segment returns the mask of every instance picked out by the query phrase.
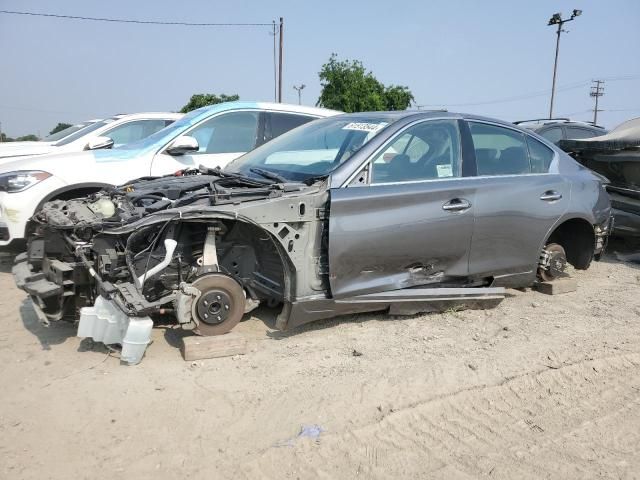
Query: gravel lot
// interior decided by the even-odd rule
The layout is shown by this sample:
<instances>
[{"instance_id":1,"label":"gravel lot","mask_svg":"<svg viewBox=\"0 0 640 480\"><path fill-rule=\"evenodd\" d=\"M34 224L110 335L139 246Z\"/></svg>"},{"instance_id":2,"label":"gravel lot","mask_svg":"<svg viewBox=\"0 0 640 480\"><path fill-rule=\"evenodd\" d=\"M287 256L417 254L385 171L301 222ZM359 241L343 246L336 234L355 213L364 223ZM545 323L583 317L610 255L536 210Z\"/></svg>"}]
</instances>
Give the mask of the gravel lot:
<instances>
[{"instance_id":1,"label":"gravel lot","mask_svg":"<svg viewBox=\"0 0 640 480\"><path fill-rule=\"evenodd\" d=\"M381 478L640 478L640 266L629 253L615 255L622 247L613 245L607 257L585 272L574 272L580 286L577 292L553 297L530 291L509 291L509 297L496 309L393 318L378 314L355 315L318 323L286 334L272 330L273 312L260 310L236 329L250 340L249 355L193 362L183 362L177 346L182 332L169 327L154 330L154 341L140 366L124 367L101 346L75 338L73 325L40 326L26 296L14 287L10 273L0 273L0 306L5 314L0 329L1 392L0 397L0 479L99 479L125 475L129 478L254 478Z\"/></svg>"}]
</instances>

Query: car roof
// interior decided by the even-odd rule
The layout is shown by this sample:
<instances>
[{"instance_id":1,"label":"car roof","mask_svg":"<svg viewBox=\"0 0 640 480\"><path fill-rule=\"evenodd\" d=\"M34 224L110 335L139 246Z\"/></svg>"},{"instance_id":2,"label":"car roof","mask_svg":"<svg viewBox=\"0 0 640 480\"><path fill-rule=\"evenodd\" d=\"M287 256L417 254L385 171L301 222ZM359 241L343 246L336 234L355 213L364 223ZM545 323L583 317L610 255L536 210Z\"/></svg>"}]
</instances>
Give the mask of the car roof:
<instances>
[{"instance_id":1,"label":"car roof","mask_svg":"<svg viewBox=\"0 0 640 480\"><path fill-rule=\"evenodd\" d=\"M242 109L251 109L270 110L305 114L324 117L341 114L342 112L334 110L317 107L311 107L307 106L282 103L264 102L237 101L227 102L202 107L194 111L200 112L204 116L208 116L210 113L215 112Z\"/></svg>"},{"instance_id":2,"label":"car roof","mask_svg":"<svg viewBox=\"0 0 640 480\"><path fill-rule=\"evenodd\" d=\"M605 131L604 127L589 122L569 119L570 118L555 118L551 119L542 119L522 120L513 123L532 130L537 130L544 127L565 125L570 126L576 126Z\"/></svg>"},{"instance_id":3,"label":"car roof","mask_svg":"<svg viewBox=\"0 0 640 480\"><path fill-rule=\"evenodd\" d=\"M326 108L282 103L264 102L257 102L258 108L264 109L275 110L297 113L304 113L312 115L327 116L331 116L340 114L344 112L331 109L326 109Z\"/></svg>"},{"instance_id":4,"label":"car roof","mask_svg":"<svg viewBox=\"0 0 640 480\"><path fill-rule=\"evenodd\" d=\"M140 113L122 114L118 114L114 115L110 118L114 120L126 119L126 120L142 118L172 119L174 120L182 117L184 114L180 113L170 112L138 112Z\"/></svg>"},{"instance_id":5,"label":"car roof","mask_svg":"<svg viewBox=\"0 0 640 480\"><path fill-rule=\"evenodd\" d=\"M474 120L494 123L503 125L512 128L516 128L522 130L522 128L510 122L494 118L487 117L475 114L470 114L454 112L450 112L446 110L406 110L402 111L381 111L369 112L347 113L341 115L341 117L347 117L356 120L359 118L368 118L374 116L388 119L390 123L401 120L410 121L433 119L437 118Z\"/></svg>"}]
</instances>

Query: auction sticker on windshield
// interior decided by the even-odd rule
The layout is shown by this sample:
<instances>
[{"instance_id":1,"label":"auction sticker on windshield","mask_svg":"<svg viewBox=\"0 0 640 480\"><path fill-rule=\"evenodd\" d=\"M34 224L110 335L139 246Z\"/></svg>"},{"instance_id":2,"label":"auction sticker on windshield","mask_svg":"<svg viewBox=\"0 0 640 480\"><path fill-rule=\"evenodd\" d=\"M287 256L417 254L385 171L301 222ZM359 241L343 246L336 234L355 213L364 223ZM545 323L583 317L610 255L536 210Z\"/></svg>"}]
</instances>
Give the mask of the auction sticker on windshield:
<instances>
[{"instance_id":1,"label":"auction sticker on windshield","mask_svg":"<svg viewBox=\"0 0 640 480\"><path fill-rule=\"evenodd\" d=\"M376 132L388 124L386 123L374 123L356 122L352 122L341 128L344 130L348 130L370 132Z\"/></svg>"}]
</instances>

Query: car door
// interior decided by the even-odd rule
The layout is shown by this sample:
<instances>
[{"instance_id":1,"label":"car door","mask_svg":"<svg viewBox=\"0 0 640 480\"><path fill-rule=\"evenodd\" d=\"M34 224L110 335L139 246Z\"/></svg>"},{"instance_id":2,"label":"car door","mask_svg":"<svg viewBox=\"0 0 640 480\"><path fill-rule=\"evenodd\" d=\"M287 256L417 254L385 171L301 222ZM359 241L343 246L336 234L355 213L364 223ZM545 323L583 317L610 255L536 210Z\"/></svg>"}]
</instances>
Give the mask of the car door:
<instances>
[{"instance_id":1,"label":"car door","mask_svg":"<svg viewBox=\"0 0 640 480\"><path fill-rule=\"evenodd\" d=\"M151 175L161 175L188 168L197 168L200 164L210 168L223 167L232 160L255 148L257 140L260 111L256 110L248 110L244 111L226 111L199 123L184 134L194 137L198 142L199 148L197 152L180 155L169 155L164 148L153 160L150 171Z\"/></svg>"},{"instance_id":2,"label":"car door","mask_svg":"<svg viewBox=\"0 0 640 480\"><path fill-rule=\"evenodd\" d=\"M474 191L468 188L468 182L461 177L462 163L458 122L450 119L417 122L397 134L374 155L345 187L330 189L329 251L329 277L333 298L345 298L353 295L399 289L466 277L468 270L468 256L473 227Z\"/></svg>"},{"instance_id":3,"label":"car door","mask_svg":"<svg viewBox=\"0 0 640 480\"><path fill-rule=\"evenodd\" d=\"M527 278L534 275L543 242L551 228L567 209L570 198L571 184L557 172L557 155L553 150L531 136L505 126L477 121L468 121L469 131L473 142L478 176L473 182L477 184L476 201L474 207L475 223L469 261L469 272L471 276L505 278L497 283L519 282L518 277L523 276Z\"/></svg>"}]
</instances>

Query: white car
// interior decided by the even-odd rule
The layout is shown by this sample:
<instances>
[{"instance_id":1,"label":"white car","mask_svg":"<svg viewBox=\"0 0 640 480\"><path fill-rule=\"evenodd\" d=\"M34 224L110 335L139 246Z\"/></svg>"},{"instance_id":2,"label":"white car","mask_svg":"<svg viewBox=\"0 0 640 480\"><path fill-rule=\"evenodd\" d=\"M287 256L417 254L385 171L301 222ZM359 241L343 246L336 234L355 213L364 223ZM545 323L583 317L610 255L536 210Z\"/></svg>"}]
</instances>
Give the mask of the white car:
<instances>
[{"instance_id":1,"label":"white car","mask_svg":"<svg viewBox=\"0 0 640 480\"><path fill-rule=\"evenodd\" d=\"M142 140L112 149L21 158L10 163L0 164L0 246L5 246L14 240L25 238L30 230L29 220L45 201L76 198L144 176L159 176L202 165L212 168L223 167L232 160L275 137L309 121L342 113L332 110L294 105L247 102L230 102L194 110L169 126Z\"/></svg>"},{"instance_id":2,"label":"white car","mask_svg":"<svg viewBox=\"0 0 640 480\"><path fill-rule=\"evenodd\" d=\"M138 114L117 115L110 118L99 120L92 120L74 125L62 131L47 137L41 141L19 142L10 142L0 143L0 165L16 159L12 157L40 155L54 153L65 153L114 147L142 139L163 128L180 118L183 114L173 113L136 113Z\"/></svg>"}]
</instances>

